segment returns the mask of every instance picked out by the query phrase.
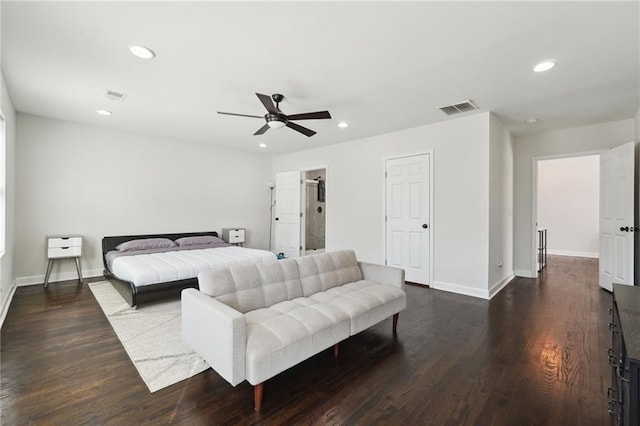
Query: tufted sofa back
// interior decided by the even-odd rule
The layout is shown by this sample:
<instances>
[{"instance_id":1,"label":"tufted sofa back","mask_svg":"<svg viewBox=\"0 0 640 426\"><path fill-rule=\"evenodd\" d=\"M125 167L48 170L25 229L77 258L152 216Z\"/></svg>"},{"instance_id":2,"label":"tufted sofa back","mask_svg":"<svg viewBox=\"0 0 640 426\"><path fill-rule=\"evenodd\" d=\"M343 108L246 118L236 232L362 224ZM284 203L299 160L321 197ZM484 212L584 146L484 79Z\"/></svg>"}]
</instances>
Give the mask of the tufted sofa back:
<instances>
[{"instance_id":1,"label":"tufted sofa back","mask_svg":"<svg viewBox=\"0 0 640 426\"><path fill-rule=\"evenodd\" d=\"M354 250L343 250L323 254L294 258L298 266L302 288L302 292L305 297L338 286L348 283L362 280L362 275Z\"/></svg>"},{"instance_id":2,"label":"tufted sofa back","mask_svg":"<svg viewBox=\"0 0 640 426\"><path fill-rule=\"evenodd\" d=\"M199 274L198 279L200 291L243 313L262 308L287 300L302 296L301 285L297 265L294 259L277 261L208 270Z\"/></svg>"},{"instance_id":3,"label":"tufted sofa back","mask_svg":"<svg viewBox=\"0 0 640 426\"><path fill-rule=\"evenodd\" d=\"M243 313L270 306L283 301L313 294L340 285L361 280L362 276L355 254L351 249L316 255L270 262L213 269L198 274L198 280L200 291Z\"/></svg>"}]
</instances>

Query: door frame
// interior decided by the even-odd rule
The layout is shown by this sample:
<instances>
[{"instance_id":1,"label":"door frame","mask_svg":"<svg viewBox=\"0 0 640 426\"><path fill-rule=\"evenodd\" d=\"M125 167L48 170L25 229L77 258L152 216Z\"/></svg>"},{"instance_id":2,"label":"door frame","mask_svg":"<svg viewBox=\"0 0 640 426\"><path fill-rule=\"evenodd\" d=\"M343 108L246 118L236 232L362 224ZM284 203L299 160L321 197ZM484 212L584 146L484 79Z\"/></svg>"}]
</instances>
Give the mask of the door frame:
<instances>
[{"instance_id":1,"label":"door frame","mask_svg":"<svg viewBox=\"0 0 640 426\"><path fill-rule=\"evenodd\" d=\"M306 223L307 219L306 210L306 182L301 187L301 204L300 209L303 214L301 222L300 243L302 247L301 256L305 256L306 250ZM329 168L326 164L321 166L303 168L298 171L305 173L305 180L307 171L323 169L325 170L325 253L327 251L328 221L328 212L326 211L326 207L329 203L326 195L331 193L327 190L329 185Z\"/></svg>"},{"instance_id":2,"label":"door frame","mask_svg":"<svg viewBox=\"0 0 640 426\"><path fill-rule=\"evenodd\" d=\"M384 243L382 247L382 257L386 266L387 262L386 256L387 250L387 219L386 221L387 210L386 167L387 161L397 159L412 157L428 154L429 174L429 227L430 231L429 246L429 263L428 282L427 286L431 286L434 281L434 225L435 221L434 216L434 149L430 150L383 157L382 166L382 207L382 239Z\"/></svg>"},{"instance_id":3,"label":"door frame","mask_svg":"<svg viewBox=\"0 0 640 426\"><path fill-rule=\"evenodd\" d=\"M530 272L530 278L537 278L538 274L537 261L537 243L538 239L537 230L537 211L538 205L537 201L538 197L538 161L579 157L596 155L600 156L600 154L608 150L605 149L600 149L598 150L583 151L560 154L532 157L532 211L530 227L531 243Z\"/></svg>"}]
</instances>

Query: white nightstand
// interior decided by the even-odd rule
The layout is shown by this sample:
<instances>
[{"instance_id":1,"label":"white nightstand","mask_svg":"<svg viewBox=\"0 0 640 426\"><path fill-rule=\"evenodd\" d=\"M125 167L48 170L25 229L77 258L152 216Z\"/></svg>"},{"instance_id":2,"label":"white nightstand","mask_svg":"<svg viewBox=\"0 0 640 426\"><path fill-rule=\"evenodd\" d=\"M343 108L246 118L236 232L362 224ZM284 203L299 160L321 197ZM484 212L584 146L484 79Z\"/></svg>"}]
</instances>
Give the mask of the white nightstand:
<instances>
[{"instance_id":1,"label":"white nightstand","mask_svg":"<svg viewBox=\"0 0 640 426\"><path fill-rule=\"evenodd\" d=\"M225 242L242 246L245 241L245 228L222 228L222 237Z\"/></svg>"},{"instance_id":2,"label":"white nightstand","mask_svg":"<svg viewBox=\"0 0 640 426\"><path fill-rule=\"evenodd\" d=\"M45 277L44 286L47 287L54 261L57 259L70 258L74 258L79 279L82 284L83 280L81 270L81 263L80 258L82 254L82 243L83 237L79 235L58 235L54 236L46 236L46 254L48 259L48 263Z\"/></svg>"}]
</instances>

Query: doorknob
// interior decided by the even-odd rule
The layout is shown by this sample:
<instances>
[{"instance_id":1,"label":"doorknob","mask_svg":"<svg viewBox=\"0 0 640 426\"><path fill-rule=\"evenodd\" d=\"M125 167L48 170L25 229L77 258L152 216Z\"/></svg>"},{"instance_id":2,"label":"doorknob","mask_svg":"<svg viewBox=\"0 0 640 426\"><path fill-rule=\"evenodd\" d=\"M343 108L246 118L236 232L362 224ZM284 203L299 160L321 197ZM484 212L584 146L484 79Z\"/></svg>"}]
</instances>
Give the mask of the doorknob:
<instances>
[{"instance_id":1,"label":"doorknob","mask_svg":"<svg viewBox=\"0 0 640 426\"><path fill-rule=\"evenodd\" d=\"M428 227L428 225L427 224L423 224L422 227L422 228L427 229Z\"/></svg>"},{"instance_id":2,"label":"doorknob","mask_svg":"<svg viewBox=\"0 0 640 426\"><path fill-rule=\"evenodd\" d=\"M623 227L620 227L620 231L630 232L629 231L629 227L627 226Z\"/></svg>"},{"instance_id":3,"label":"doorknob","mask_svg":"<svg viewBox=\"0 0 640 426\"><path fill-rule=\"evenodd\" d=\"M276 216L275 221L279 221L279 218L277 217Z\"/></svg>"}]
</instances>

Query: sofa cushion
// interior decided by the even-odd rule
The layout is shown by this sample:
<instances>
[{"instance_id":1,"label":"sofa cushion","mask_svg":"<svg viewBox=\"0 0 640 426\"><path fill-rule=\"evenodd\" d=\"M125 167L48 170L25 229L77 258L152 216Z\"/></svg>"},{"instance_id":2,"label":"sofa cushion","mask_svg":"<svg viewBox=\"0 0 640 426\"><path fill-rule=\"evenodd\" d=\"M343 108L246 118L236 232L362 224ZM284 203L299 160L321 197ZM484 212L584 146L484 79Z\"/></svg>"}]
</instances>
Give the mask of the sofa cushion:
<instances>
[{"instance_id":1,"label":"sofa cushion","mask_svg":"<svg viewBox=\"0 0 640 426\"><path fill-rule=\"evenodd\" d=\"M261 278L265 301L265 307L271 306L283 301L297 298L302 296L302 288L297 265L292 259L288 259L277 262L271 262L261 263L256 265Z\"/></svg>"},{"instance_id":2,"label":"sofa cushion","mask_svg":"<svg viewBox=\"0 0 640 426\"><path fill-rule=\"evenodd\" d=\"M253 386L260 383L348 337L350 333L350 316L340 308L315 300L304 297L278 303L269 307L245 313L247 343L246 348L246 378Z\"/></svg>"},{"instance_id":3,"label":"sofa cushion","mask_svg":"<svg viewBox=\"0 0 640 426\"><path fill-rule=\"evenodd\" d=\"M218 268L202 272L198 277L200 291L233 308L243 313L269 306L285 300L293 299L302 295L302 290L297 265L294 259L288 259L277 262L268 262L256 264L231 266L227 268Z\"/></svg>"},{"instance_id":4,"label":"sofa cushion","mask_svg":"<svg viewBox=\"0 0 640 426\"><path fill-rule=\"evenodd\" d=\"M297 262L302 288L303 296L309 296L315 293L348 283L362 280L362 276L354 250L342 250L316 255L300 257L293 259Z\"/></svg>"},{"instance_id":5,"label":"sofa cushion","mask_svg":"<svg viewBox=\"0 0 640 426\"><path fill-rule=\"evenodd\" d=\"M406 295L404 291L396 287L372 281L361 280L356 282L350 283L311 295L309 299L339 308L351 318L350 335L358 333L402 310L406 307Z\"/></svg>"}]
</instances>

